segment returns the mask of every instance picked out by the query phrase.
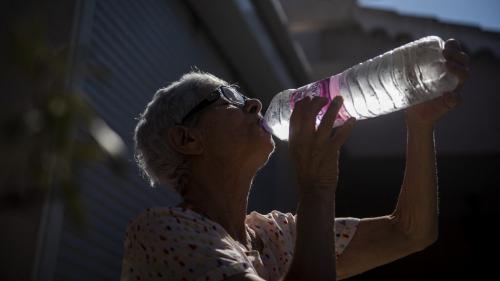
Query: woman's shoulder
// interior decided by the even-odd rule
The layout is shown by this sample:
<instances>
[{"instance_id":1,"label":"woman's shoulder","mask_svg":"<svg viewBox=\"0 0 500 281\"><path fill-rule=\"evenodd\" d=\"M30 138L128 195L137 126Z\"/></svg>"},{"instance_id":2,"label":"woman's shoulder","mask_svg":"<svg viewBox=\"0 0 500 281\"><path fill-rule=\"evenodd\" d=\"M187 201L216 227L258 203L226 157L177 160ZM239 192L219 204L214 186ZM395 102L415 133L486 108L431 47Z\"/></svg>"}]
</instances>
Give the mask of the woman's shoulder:
<instances>
[{"instance_id":1,"label":"woman's shoulder","mask_svg":"<svg viewBox=\"0 0 500 281\"><path fill-rule=\"evenodd\" d=\"M292 225L295 221L295 217L296 216L291 213L284 213L277 210L272 210L272 211L266 214L258 213L260 212L253 211L249 214L246 217L246 223L257 224L265 223L270 224L274 223L283 224L287 224L292 223Z\"/></svg>"},{"instance_id":2,"label":"woman's shoulder","mask_svg":"<svg viewBox=\"0 0 500 281\"><path fill-rule=\"evenodd\" d=\"M266 214L264 214L254 211L247 215L245 221L248 226L263 235L274 235L278 234L280 235L284 232L289 232L293 234L295 231L295 216L291 213L285 213L275 210L274 210Z\"/></svg>"},{"instance_id":3,"label":"woman's shoulder","mask_svg":"<svg viewBox=\"0 0 500 281\"><path fill-rule=\"evenodd\" d=\"M193 232L200 234L205 233L217 233L221 230L219 225L204 216L189 209L176 206L163 206L161 207L156 207L148 208L143 211L130 220L127 228L127 232L140 230L147 231L161 229L165 231L170 231Z\"/></svg>"},{"instance_id":4,"label":"woman's shoulder","mask_svg":"<svg viewBox=\"0 0 500 281\"><path fill-rule=\"evenodd\" d=\"M227 275L250 270L249 264L243 253L237 249L220 225L193 211L177 207L162 207L148 208L131 220L124 241L123 276L129 277L132 272L136 276L147 276L153 270L162 270L160 275L165 276L170 273L170 279L178 280L186 276L205 276L213 280L220 279L223 274Z\"/></svg>"}]
</instances>

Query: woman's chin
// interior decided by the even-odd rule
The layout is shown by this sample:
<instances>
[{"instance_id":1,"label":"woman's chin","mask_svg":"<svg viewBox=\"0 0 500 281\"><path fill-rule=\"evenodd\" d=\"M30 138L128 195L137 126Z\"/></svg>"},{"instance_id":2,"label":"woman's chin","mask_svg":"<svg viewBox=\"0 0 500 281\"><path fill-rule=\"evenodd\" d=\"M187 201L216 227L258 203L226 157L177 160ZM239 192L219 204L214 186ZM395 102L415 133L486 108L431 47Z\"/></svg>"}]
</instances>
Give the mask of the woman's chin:
<instances>
[{"instance_id":1,"label":"woman's chin","mask_svg":"<svg viewBox=\"0 0 500 281\"><path fill-rule=\"evenodd\" d=\"M272 135L265 130L259 126L256 130L252 132L252 140L253 138L252 145L252 149L251 153L259 159L258 161L261 163L260 167L264 166L267 162L275 149L275 143Z\"/></svg>"},{"instance_id":2,"label":"woman's chin","mask_svg":"<svg viewBox=\"0 0 500 281\"><path fill-rule=\"evenodd\" d=\"M258 146L253 149L251 153L256 157L256 161L258 162L259 169L263 167L268 161L270 157L273 153L275 149L275 145L274 141L271 136L271 138L260 138L259 140Z\"/></svg>"},{"instance_id":3,"label":"woman's chin","mask_svg":"<svg viewBox=\"0 0 500 281\"><path fill-rule=\"evenodd\" d=\"M261 126L259 126L259 135L272 144L274 150L274 145L275 145L272 134L265 129Z\"/></svg>"},{"instance_id":4,"label":"woman's chin","mask_svg":"<svg viewBox=\"0 0 500 281\"><path fill-rule=\"evenodd\" d=\"M272 135L267 132L263 130L262 129L262 133L260 136L262 140L263 146L265 146L268 152L267 153L267 154L271 155L275 148L275 143L273 138Z\"/></svg>"},{"instance_id":5,"label":"woman's chin","mask_svg":"<svg viewBox=\"0 0 500 281\"><path fill-rule=\"evenodd\" d=\"M272 137L270 137L267 144L266 145L266 149L264 153L265 159L263 165L265 165L271 156L274 152L275 148L275 143Z\"/></svg>"}]
</instances>

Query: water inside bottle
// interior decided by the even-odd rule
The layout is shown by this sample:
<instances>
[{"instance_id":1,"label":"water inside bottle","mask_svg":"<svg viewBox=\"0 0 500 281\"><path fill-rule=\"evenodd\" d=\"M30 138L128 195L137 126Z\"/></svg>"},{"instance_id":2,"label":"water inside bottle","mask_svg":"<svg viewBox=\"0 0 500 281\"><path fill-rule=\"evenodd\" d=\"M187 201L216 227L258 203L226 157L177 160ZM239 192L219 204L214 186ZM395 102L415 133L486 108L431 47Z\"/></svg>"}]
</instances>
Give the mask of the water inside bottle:
<instances>
[{"instance_id":1,"label":"water inside bottle","mask_svg":"<svg viewBox=\"0 0 500 281\"><path fill-rule=\"evenodd\" d=\"M296 102L307 96L316 96L328 98L328 102L321 110L316 118L316 125L319 125L331 102L338 94L343 97L344 103L335 120L334 127L341 125L352 116L360 120L387 114L435 98L447 91L455 89L458 83L458 78L447 71L442 53L444 46L444 41L437 36L429 36L400 47L352 67L341 73L307 85L295 90L288 90L276 95L266 112L265 120L275 136L283 140L288 140L290 116Z\"/></svg>"},{"instance_id":2,"label":"water inside bottle","mask_svg":"<svg viewBox=\"0 0 500 281\"><path fill-rule=\"evenodd\" d=\"M448 72L445 66L445 59L442 54L445 42L436 36L429 36L400 47L357 65L341 73L339 77L340 83L340 93L344 98L344 105L349 115L361 120L386 114L398 110L438 97L444 92L453 90L458 83L458 79L452 74Z\"/></svg>"}]
</instances>

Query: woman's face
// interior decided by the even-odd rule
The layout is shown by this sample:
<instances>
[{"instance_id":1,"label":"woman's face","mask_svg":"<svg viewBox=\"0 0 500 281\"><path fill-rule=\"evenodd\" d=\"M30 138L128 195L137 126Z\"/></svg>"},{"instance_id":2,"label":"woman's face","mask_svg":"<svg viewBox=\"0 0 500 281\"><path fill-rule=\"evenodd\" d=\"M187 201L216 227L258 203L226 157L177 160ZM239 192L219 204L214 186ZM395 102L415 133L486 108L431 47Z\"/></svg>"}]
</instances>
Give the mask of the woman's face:
<instances>
[{"instance_id":1,"label":"woman's face","mask_svg":"<svg viewBox=\"0 0 500 281\"><path fill-rule=\"evenodd\" d=\"M216 102L208 107L200 116L197 127L199 127L203 133L204 139L204 152L215 161L223 161L227 163L236 163L242 167L249 166L247 167L258 169L265 164L274 150L275 145L271 135L262 128L261 124L262 114L261 116L262 103L257 99L250 99L246 100L245 105L241 107L232 104L223 98L219 98Z\"/></svg>"}]
</instances>

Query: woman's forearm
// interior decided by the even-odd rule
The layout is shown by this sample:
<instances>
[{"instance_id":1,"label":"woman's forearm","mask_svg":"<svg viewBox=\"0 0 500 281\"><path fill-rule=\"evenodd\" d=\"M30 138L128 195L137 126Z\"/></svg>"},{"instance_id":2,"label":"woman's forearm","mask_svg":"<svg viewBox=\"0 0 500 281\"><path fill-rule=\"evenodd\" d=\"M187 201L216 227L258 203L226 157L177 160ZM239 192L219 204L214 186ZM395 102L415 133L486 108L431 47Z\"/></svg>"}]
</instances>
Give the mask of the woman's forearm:
<instances>
[{"instance_id":1,"label":"woman's forearm","mask_svg":"<svg viewBox=\"0 0 500 281\"><path fill-rule=\"evenodd\" d=\"M395 215L402 230L412 238L425 243L433 242L437 238L438 230L438 190L437 179L436 158L434 140L434 129L431 127L419 127L410 125L408 128L407 153L405 172L404 178L395 213Z\"/></svg>"},{"instance_id":2,"label":"woman's forearm","mask_svg":"<svg viewBox=\"0 0 500 281\"><path fill-rule=\"evenodd\" d=\"M297 233L293 258L289 270L284 279L285 281L296 280L336 280L334 233L335 207L334 193L326 190L318 193L310 193L300 198L297 213Z\"/></svg>"}]
</instances>

